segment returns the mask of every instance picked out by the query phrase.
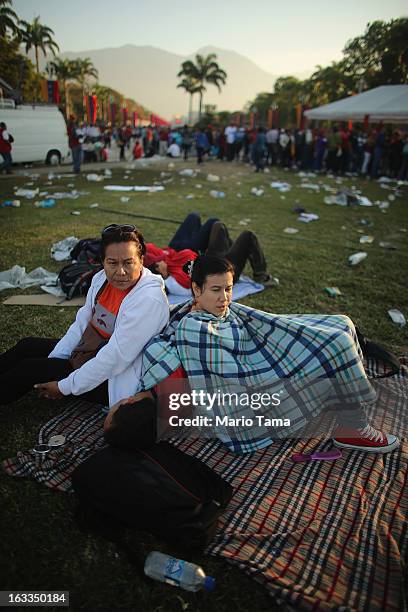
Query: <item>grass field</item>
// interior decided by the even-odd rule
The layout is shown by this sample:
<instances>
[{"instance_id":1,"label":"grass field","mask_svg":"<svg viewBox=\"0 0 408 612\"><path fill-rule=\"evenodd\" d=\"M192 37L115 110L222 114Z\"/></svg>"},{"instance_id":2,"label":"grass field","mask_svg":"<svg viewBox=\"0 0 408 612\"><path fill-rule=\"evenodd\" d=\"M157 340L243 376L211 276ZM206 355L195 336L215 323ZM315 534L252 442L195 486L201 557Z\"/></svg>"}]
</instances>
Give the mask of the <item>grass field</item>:
<instances>
[{"instance_id":1,"label":"grass field","mask_svg":"<svg viewBox=\"0 0 408 612\"><path fill-rule=\"evenodd\" d=\"M298 174L273 169L269 174L257 175L246 165L213 162L205 165L197 177L183 179L178 173L181 168L195 165L178 163L170 170L166 164L130 170L125 179L125 168L114 168L112 177L102 182L88 182L85 177L54 179L49 186L47 173L33 182L50 193L70 190L69 184L89 193L76 200L61 200L51 209L34 208L32 200L21 199L21 208L0 208L0 269L4 270L15 264L25 266L28 271L38 266L57 272L62 266L50 258L50 246L70 234L80 238L96 236L102 227L113 222L136 222L148 240L165 246L177 226L172 221L181 221L189 211L198 211L204 219L216 215L229 226L233 237L246 228L256 232L265 251L270 273L280 279L280 286L249 297L243 303L274 313L347 313L367 336L387 346L399 355L408 354L408 331L393 324L386 311L395 307L408 316L406 272L408 268L408 188L404 185L394 201L387 200L395 191L381 188L380 183L345 177L339 186L334 178L323 177L309 178L310 183L321 183L338 188L355 186L373 201L390 201L390 208L326 205L323 198L329 194L321 188L318 193L302 187ZM218 586L213 594L190 594L156 583L146 584L113 545L100 538L80 533L72 520L73 501L70 496L53 492L32 482L14 480L0 473L0 531L1 543L0 572L2 589L71 590L71 610L119 609L149 611L183 610L219 612L278 609L261 586L223 561L204 556L194 558L217 578ZM75 309L0 305L1 327L0 350L6 349L24 336L60 337L75 316ZM63 406L31 395L1 409L1 459L34 445L39 427ZM158 193L116 193L104 191L103 184L151 184L161 180L162 170L171 174L165 177L165 191ZM15 176L0 179L0 202L13 196L13 186L22 187L33 181L29 176ZM163 546L148 536L138 536L133 540L142 558L149 551ZM299 222L292 208L299 205L319 215L319 220L308 224ZM348 265L348 255L362 250L369 254L357 267ZM270 187L271 180L283 180L292 184L291 192L282 193ZM343 294L333 299L323 289L329 286L337 286ZM367 245L358 244L362 233L374 236L374 243ZM211 189L223 190L227 196L223 199L214 199L208 194ZM169 221L132 218L131 214L163 217ZM265 188L265 194L259 197L249 194L253 186ZM397 250L385 250L378 245L380 240L392 243ZM207 182L208 172L221 176L218 183ZM299 228L293 236L283 232L286 227ZM361 226L361 219L371 220L372 227ZM2 291L3 299L17 291ZM25 293L38 293L40 289L33 287ZM129 202L121 202L122 195L129 196ZM91 203L98 203L100 207L90 208ZM247 226L239 222L250 218ZM81 216L70 215L76 209Z\"/></svg>"}]
</instances>

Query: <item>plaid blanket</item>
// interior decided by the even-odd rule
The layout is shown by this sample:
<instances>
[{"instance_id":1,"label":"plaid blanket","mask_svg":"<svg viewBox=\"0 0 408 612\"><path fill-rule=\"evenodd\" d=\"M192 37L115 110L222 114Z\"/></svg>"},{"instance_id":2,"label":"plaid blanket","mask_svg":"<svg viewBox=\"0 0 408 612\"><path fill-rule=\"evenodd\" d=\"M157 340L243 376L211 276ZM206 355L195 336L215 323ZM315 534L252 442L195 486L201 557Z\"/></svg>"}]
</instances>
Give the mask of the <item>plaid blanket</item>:
<instances>
[{"instance_id":1,"label":"plaid blanket","mask_svg":"<svg viewBox=\"0 0 408 612\"><path fill-rule=\"evenodd\" d=\"M149 389L182 365L187 374L190 388L198 393L203 390L224 397L228 394L234 394L238 397L266 392L271 396L277 393L281 399L279 405L270 405L263 410L262 416L287 419L291 425L267 427L250 427L240 424L233 428L216 427L212 429L213 437L219 437L233 452L244 453L268 446L274 439L292 437L330 406L352 407L375 399L375 393L367 378L353 322L345 315L275 315L233 303L222 319L201 311L190 312L191 302L172 311L170 322L164 333L152 339L145 348L140 389ZM214 416L239 418L255 416L249 403L242 406L229 402L215 404L211 410L205 405L195 409L195 414L207 414L215 421Z\"/></svg>"},{"instance_id":2,"label":"plaid blanket","mask_svg":"<svg viewBox=\"0 0 408 612\"><path fill-rule=\"evenodd\" d=\"M199 458L229 481L234 486L234 495L221 520L216 536L206 552L235 564L265 586L276 601L301 610L367 610L371 612L398 611L403 609L403 572L408 542L408 505L407 484L408 442L387 456L344 451L343 459L333 462L312 462L298 465L291 460L292 453L329 449L332 443L310 440L285 440L253 453L239 456L228 451L219 441L183 440L175 442L182 450ZM102 417L101 407L74 401L61 415L55 417L41 429L38 442L42 443L54 434L64 434L73 448L37 468L33 455L28 451L4 462L4 469L12 476L30 476L52 488L65 491L70 490L70 474L81 461L103 445L101 434ZM404 361L399 374L390 378L373 381L383 410L381 421L372 423L397 433L396 423L403 420L407 412L407 397L408 361ZM367 371L372 375L380 375L377 364L370 360Z\"/></svg>"}]
</instances>

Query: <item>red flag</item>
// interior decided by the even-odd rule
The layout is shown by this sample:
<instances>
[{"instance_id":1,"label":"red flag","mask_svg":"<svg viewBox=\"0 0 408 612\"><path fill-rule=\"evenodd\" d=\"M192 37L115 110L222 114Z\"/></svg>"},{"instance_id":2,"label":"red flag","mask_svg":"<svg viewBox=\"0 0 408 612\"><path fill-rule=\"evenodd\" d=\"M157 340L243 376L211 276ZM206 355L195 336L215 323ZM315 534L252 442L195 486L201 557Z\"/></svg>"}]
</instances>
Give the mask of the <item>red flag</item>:
<instances>
[{"instance_id":1,"label":"red flag","mask_svg":"<svg viewBox=\"0 0 408 612\"><path fill-rule=\"evenodd\" d=\"M267 122L268 128L272 128L273 120L273 109L271 108L268 109Z\"/></svg>"}]
</instances>

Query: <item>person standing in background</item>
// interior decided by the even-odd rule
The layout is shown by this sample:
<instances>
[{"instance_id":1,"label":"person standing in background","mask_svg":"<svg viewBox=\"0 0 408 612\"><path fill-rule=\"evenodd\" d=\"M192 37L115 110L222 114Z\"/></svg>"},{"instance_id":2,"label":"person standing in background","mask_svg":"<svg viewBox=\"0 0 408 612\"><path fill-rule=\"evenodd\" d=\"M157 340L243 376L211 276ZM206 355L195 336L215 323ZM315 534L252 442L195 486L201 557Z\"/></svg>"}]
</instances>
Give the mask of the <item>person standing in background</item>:
<instances>
[{"instance_id":1,"label":"person standing in background","mask_svg":"<svg viewBox=\"0 0 408 612\"><path fill-rule=\"evenodd\" d=\"M7 131L7 127L4 122L0 122L0 154L3 158L3 162L0 167L1 172L5 172L7 175L12 173L11 169L12 159L11 152L12 148L12 144L14 140L11 134Z\"/></svg>"},{"instance_id":2,"label":"person standing in background","mask_svg":"<svg viewBox=\"0 0 408 612\"><path fill-rule=\"evenodd\" d=\"M69 146L71 150L73 163L73 171L76 173L80 173L80 168L82 160L82 148L83 136L79 132L78 127L76 123L76 119L74 115L70 115L67 127Z\"/></svg>"}]
</instances>

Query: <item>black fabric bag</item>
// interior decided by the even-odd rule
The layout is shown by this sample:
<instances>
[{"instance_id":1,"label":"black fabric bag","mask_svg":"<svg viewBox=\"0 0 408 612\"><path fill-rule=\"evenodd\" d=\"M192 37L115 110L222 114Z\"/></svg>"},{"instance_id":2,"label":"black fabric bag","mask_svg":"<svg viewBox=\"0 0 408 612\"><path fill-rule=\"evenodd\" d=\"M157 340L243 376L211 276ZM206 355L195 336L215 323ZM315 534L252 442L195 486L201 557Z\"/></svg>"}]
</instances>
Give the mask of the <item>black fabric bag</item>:
<instances>
[{"instance_id":1,"label":"black fabric bag","mask_svg":"<svg viewBox=\"0 0 408 612\"><path fill-rule=\"evenodd\" d=\"M141 531L146 531L182 549L202 549L208 544L215 531L218 517L228 504L233 492L232 486L199 460L184 453L167 442L160 442L144 450L125 450L108 447L99 451L76 468L72 475L72 484L80 502L81 516L92 517L92 510L100 523L103 516L109 528L112 523Z\"/></svg>"},{"instance_id":2,"label":"black fabric bag","mask_svg":"<svg viewBox=\"0 0 408 612\"><path fill-rule=\"evenodd\" d=\"M386 348L366 338L356 326L356 332L359 344L363 353L364 357L382 361L389 369L389 371L385 373L374 377L375 378L383 378L395 375L399 372L400 367L400 363L398 358Z\"/></svg>"},{"instance_id":3,"label":"black fabric bag","mask_svg":"<svg viewBox=\"0 0 408 612\"><path fill-rule=\"evenodd\" d=\"M57 281L61 288L64 292L68 300L72 299L73 297L86 295L90 287L94 275L102 269L103 265L94 265L87 263L73 263L65 266L59 273Z\"/></svg>"},{"instance_id":4,"label":"black fabric bag","mask_svg":"<svg viewBox=\"0 0 408 612\"><path fill-rule=\"evenodd\" d=\"M79 240L70 252L70 257L74 260L79 263L88 263L94 265L101 263L101 239L97 238L88 238Z\"/></svg>"}]
</instances>

